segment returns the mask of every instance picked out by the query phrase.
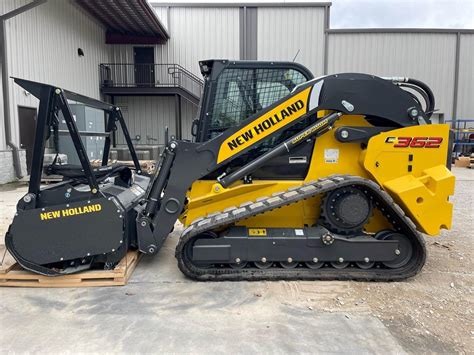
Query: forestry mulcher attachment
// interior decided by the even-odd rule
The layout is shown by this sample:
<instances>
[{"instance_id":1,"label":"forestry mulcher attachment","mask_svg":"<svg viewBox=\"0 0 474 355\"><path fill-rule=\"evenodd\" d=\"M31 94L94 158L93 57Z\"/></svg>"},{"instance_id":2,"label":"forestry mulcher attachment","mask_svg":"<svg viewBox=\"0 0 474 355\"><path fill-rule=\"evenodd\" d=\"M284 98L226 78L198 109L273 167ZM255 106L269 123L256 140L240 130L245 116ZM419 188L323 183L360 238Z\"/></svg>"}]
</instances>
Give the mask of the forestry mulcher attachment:
<instances>
[{"instance_id":1,"label":"forestry mulcher attachment","mask_svg":"<svg viewBox=\"0 0 474 355\"><path fill-rule=\"evenodd\" d=\"M382 78L371 75L347 73L314 78L306 68L296 63L210 60L199 63L205 82L198 119L193 122L193 142L172 137L167 142L154 176L147 176L141 171L119 108L48 85L15 79L18 84L40 99L32 173L28 193L19 201L16 215L6 237L6 247L23 267L38 273L54 276L89 268L111 267L133 247L146 254L157 254L178 219L185 225L175 251L180 271L196 280L340 279L386 281L404 279L418 273L425 263L426 251L422 233L433 235L451 227L452 205L448 200L454 189L454 177L449 170L451 138L448 125L430 123L435 98L428 86L417 80L405 78ZM111 138L106 138L102 167L92 169L68 105L68 99L105 110L107 132L112 132L120 122L135 162L135 169L119 166L107 166ZM65 177L63 182L40 189L40 178L45 143L57 127L58 112L62 112L82 166L52 166L48 168Z\"/></svg>"}]
</instances>

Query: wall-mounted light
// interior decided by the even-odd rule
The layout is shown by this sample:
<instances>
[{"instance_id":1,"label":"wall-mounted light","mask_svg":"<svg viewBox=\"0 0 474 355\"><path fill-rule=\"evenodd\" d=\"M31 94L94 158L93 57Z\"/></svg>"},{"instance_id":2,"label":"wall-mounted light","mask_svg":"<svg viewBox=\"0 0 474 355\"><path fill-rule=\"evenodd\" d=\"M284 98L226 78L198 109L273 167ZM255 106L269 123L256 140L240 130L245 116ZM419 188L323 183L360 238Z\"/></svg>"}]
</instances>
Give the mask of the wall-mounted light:
<instances>
[{"instance_id":1,"label":"wall-mounted light","mask_svg":"<svg viewBox=\"0 0 474 355\"><path fill-rule=\"evenodd\" d=\"M78 48L77 51L79 57L80 55L80 57L84 56L84 52L82 48Z\"/></svg>"}]
</instances>

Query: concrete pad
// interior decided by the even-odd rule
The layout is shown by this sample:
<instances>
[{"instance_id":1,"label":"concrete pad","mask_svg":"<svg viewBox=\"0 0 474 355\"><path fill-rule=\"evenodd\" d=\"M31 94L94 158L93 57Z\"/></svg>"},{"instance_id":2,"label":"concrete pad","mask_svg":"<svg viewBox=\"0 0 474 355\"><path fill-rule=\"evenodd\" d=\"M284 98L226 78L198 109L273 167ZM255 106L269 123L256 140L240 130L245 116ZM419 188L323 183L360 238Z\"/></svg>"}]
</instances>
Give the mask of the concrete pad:
<instances>
[{"instance_id":1,"label":"concrete pad","mask_svg":"<svg viewBox=\"0 0 474 355\"><path fill-rule=\"evenodd\" d=\"M295 297L282 297L281 292L291 283L283 282L240 282L205 283L190 281L180 274L173 255L176 238L169 238L158 258L145 258L139 265L129 284L123 287L69 289L20 289L6 288L0 289L0 351L5 352L83 352L87 351L128 352L241 353L335 352L340 353L403 353L403 349L379 320L372 316L322 312L313 310Z\"/></svg>"},{"instance_id":2,"label":"concrete pad","mask_svg":"<svg viewBox=\"0 0 474 355\"><path fill-rule=\"evenodd\" d=\"M328 352L347 353L403 353L403 349L378 318L365 314L331 313L312 309L298 294L309 295L305 290L305 283L291 282L233 282L211 283L195 282L184 277L177 267L174 251L181 228L176 229L156 257L143 257L126 287L61 289L0 288L0 352L132 352L237 353L245 354L252 353ZM321 291L323 297L344 287L345 283L328 283Z\"/></svg>"}]
</instances>

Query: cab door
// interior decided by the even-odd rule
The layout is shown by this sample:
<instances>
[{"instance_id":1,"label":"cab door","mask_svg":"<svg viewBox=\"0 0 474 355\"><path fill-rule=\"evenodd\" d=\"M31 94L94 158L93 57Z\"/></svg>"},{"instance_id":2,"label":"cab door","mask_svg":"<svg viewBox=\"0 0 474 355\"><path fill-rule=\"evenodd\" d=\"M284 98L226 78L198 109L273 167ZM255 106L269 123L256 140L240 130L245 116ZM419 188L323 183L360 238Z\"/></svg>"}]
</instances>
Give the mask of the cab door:
<instances>
[{"instance_id":1,"label":"cab door","mask_svg":"<svg viewBox=\"0 0 474 355\"><path fill-rule=\"evenodd\" d=\"M247 63L241 67L237 65L225 68L215 80L207 83L208 99L207 107L202 108L201 113L205 112L200 121L200 134L197 141L206 141L215 137L228 129L237 125L251 116L291 93L296 86L312 78L307 69L294 63L276 65L268 63L253 62L253 66ZM305 143L300 145L291 152L278 156L251 174L253 179L304 179L309 168L314 140L309 140ZM277 145L298 132L311 123L309 118L263 141L256 147L229 164L232 169L243 165L270 150Z\"/></svg>"}]
</instances>

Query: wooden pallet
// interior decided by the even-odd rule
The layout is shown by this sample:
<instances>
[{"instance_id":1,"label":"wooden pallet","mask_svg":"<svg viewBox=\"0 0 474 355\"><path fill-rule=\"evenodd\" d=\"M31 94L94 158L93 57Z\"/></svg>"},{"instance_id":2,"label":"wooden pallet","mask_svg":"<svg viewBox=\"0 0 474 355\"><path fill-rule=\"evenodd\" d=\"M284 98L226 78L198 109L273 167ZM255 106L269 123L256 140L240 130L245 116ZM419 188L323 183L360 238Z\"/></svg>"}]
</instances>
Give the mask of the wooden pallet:
<instances>
[{"instance_id":1,"label":"wooden pallet","mask_svg":"<svg viewBox=\"0 0 474 355\"><path fill-rule=\"evenodd\" d=\"M0 287L34 287L55 288L78 287L115 286L121 286L126 285L140 258L141 254L137 251L129 251L125 257L121 260L113 270L90 270L74 274L51 277L36 274L21 268L21 267L7 251L4 259L4 250L0 249L0 262L3 257L3 263L0 266Z\"/></svg>"}]
</instances>

